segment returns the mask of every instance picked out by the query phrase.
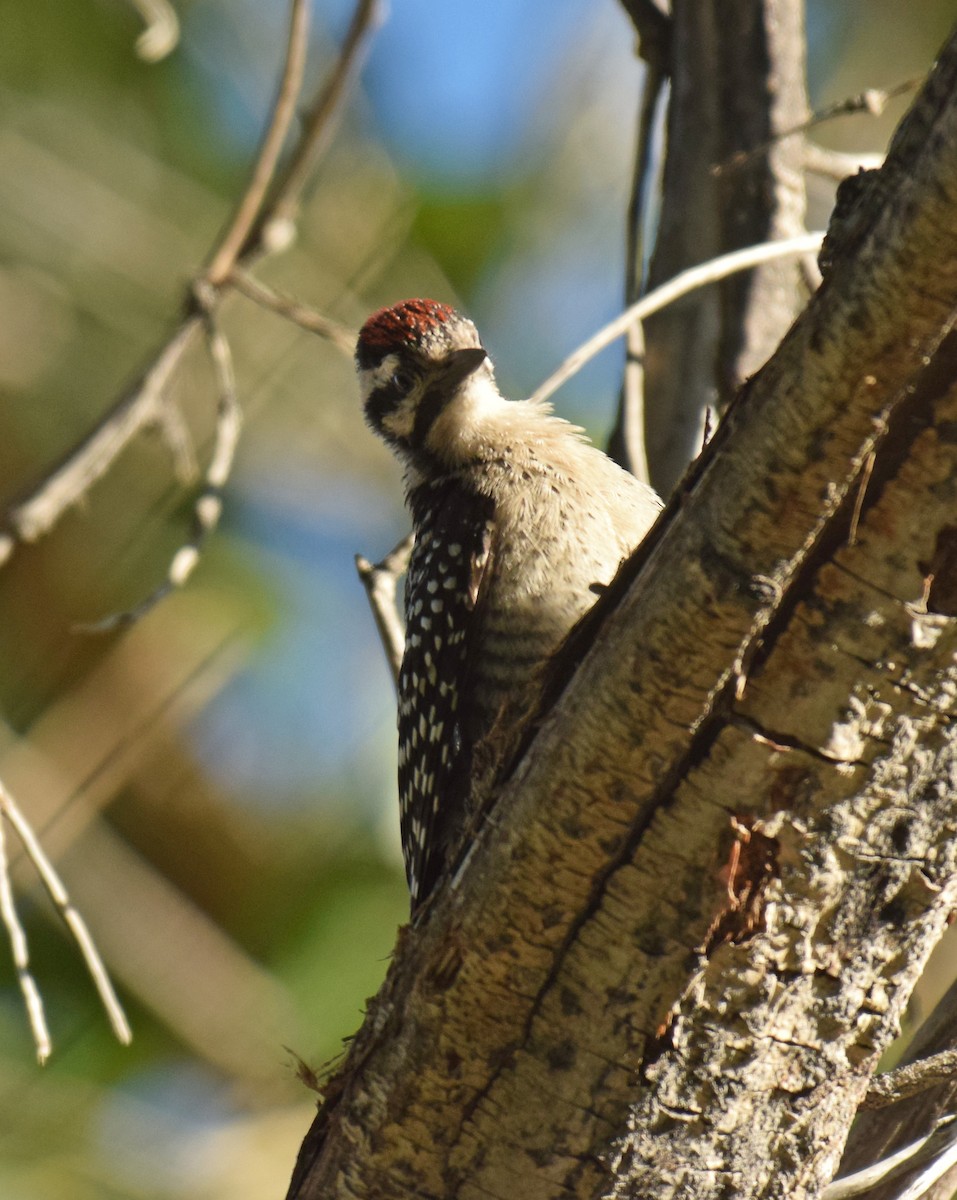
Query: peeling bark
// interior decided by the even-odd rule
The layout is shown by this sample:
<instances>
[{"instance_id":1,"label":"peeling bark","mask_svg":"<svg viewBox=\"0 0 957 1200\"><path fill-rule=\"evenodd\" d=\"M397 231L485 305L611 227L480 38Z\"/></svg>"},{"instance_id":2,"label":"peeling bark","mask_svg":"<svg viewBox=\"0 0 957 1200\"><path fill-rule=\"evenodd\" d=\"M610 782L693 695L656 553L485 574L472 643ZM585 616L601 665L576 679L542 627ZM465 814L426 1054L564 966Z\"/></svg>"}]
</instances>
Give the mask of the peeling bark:
<instances>
[{"instance_id":1,"label":"peeling bark","mask_svg":"<svg viewBox=\"0 0 957 1200\"><path fill-rule=\"evenodd\" d=\"M506 781L465 865L420 926L402 933L389 974L327 1095L301 1153L289 1197L516 1197L813 1196L835 1170L852 1116L913 985L957 898L957 629L947 601L953 568L946 549L957 501L957 57L956 36L894 140L886 168L858 197L851 224L833 230L828 278L772 359L738 397L692 473L561 662L569 677Z\"/></svg>"}]
</instances>

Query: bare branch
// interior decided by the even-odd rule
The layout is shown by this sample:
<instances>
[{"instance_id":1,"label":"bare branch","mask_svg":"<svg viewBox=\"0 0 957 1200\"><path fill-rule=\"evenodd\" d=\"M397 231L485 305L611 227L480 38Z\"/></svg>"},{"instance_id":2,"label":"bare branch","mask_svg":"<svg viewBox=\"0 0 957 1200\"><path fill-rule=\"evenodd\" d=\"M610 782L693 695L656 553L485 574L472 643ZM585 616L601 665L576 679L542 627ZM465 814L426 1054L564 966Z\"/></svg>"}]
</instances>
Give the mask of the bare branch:
<instances>
[{"instance_id":1,"label":"bare branch","mask_svg":"<svg viewBox=\"0 0 957 1200\"><path fill-rule=\"evenodd\" d=\"M192 485L198 476L198 467L194 449L187 425L174 400L170 399L165 403L159 406L156 415L156 425L170 453L174 474L178 482L185 486Z\"/></svg>"},{"instance_id":2,"label":"bare branch","mask_svg":"<svg viewBox=\"0 0 957 1200\"><path fill-rule=\"evenodd\" d=\"M647 63L638 123L633 180L627 220L625 302L628 307L638 301L644 292L645 268L644 236L654 175L652 149L654 125L667 74L670 23L650 0L624 4L639 30L642 55ZM650 482L644 431L644 332L636 322L626 335L626 359L616 424L609 441L609 454L643 482Z\"/></svg>"},{"instance_id":3,"label":"bare branch","mask_svg":"<svg viewBox=\"0 0 957 1200\"><path fill-rule=\"evenodd\" d=\"M169 594L185 584L198 564L204 544L219 523L223 507L222 494L231 472L242 424L242 415L237 396L232 356L228 341L216 323L213 313L214 299L209 296L210 309L204 315L208 348L219 386L219 396L213 452L205 474L205 484L196 501L194 509L194 527L192 537L174 554L164 582L133 608L78 627L85 633L107 633L138 620ZM199 289L198 294L203 298L205 289Z\"/></svg>"},{"instance_id":4,"label":"bare branch","mask_svg":"<svg viewBox=\"0 0 957 1200\"><path fill-rule=\"evenodd\" d=\"M301 138L278 185L275 200L262 207L262 179L271 180L276 165L272 155L288 128L290 95L294 112L298 55L304 51L305 36L300 32L304 0L295 0L283 81L275 104L284 109L280 119L274 112L251 183L203 279L214 282L222 270L222 285L204 306L211 315L232 281L225 281L235 266L280 248L277 237L263 238L260 232L290 227L305 180L326 147L334 122L373 30L384 13L384 0L358 0L353 20L333 72L309 111ZM110 468L132 439L151 423L165 424L161 409L165 387L204 323L204 315L195 313L186 318L156 356L138 383L115 404L86 438L28 496L6 513L6 530L0 530L0 568L6 563L19 543L34 541L45 534ZM156 602L154 595L123 619L130 619ZM243 243L237 254L234 246L242 212ZM191 570L187 554L177 566ZM247 212L252 212L254 224L249 228ZM256 298L264 303L261 284ZM205 496L198 501L197 512L203 504Z\"/></svg>"},{"instance_id":5,"label":"bare branch","mask_svg":"<svg viewBox=\"0 0 957 1200\"><path fill-rule=\"evenodd\" d=\"M957 1082L957 1051L951 1048L896 1069L876 1076L872 1079L866 1097L860 1107L870 1109L881 1108L918 1094L937 1084Z\"/></svg>"},{"instance_id":6,"label":"bare branch","mask_svg":"<svg viewBox=\"0 0 957 1200\"><path fill-rule=\"evenodd\" d=\"M898 1193L897 1200L916 1200L927 1192L957 1161L957 1127L954 1116L948 1115L936 1121L930 1133L880 1161L851 1175L837 1179L823 1190L823 1200L849 1200L870 1191L878 1185L890 1182L896 1176L905 1176L916 1167L922 1167L920 1174Z\"/></svg>"},{"instance_id":7,"label":"bare branch","mask_svg":"<svg viewBox=\"0 0 957 1200\"><path fill-rule=\"evenodd\" d=\"M812 128L841 116L865 113L874 116L880 115L890 100L916 89L924 80L924 75L906 80L888 89L868 89L818 110L805 121L781 131L767 141L746 151L739 152L729 157L725 162L716 164L711 169L716 176L739 168L759 155L767 153L773 146L790 137L806 133Z\"/></svg>"},{"instance_id":8,"label":"bare branch","mask_svg":"<svg viewBox=\"0 0 957 1200\"><path fill-rule=\"evenodd\" d=\"M540 401L548 398L594 357L626 332L631 325L666 307L688 293L729 276L777 258L796 257L819 250L825 233L817 231L812 233L731 252L680 273L633 305L591 337L563 361L559 368L540 385L530 399Z\"/></svg>"},{"instance_id":9,"label":"bare branch","mask_svg":"<svg viewBox=\"0 0 957 1200\"><path fill-rule=\"evenodd\" d=\"M351 23L335 66L328 81L305 116L303 133L278 184L274 198L250 235L250 244L244 249L243 258L260 242L268 249L277 241L284 246L288 242L287 227L296 220L302 192L330 141L342 108L342 101L364 60L372 35L384 18L386 10L385 0L358 0Z\"/></svg>"},{"instance_id":10,"label":"bare branch","mask_svg":"<svg viewBox=\"0 0 957 1200\"><path fill-rule=\"evenodd\" d=\"M292 6L286 56L276 100L248 185L206 271L206 277L212 285L218 286L223 283L240 255L264 202L275 172L284 142L295 114L302 85L308 39L309 1L305 0L292 0Z\"/></svg>"},{"instance_id":11,"label":"bare branch","mask_svg":"<svg viewBox=\"0 0 957 1200\"><path fill-rule=\"evenodd\" d=\"M121 400L31 495L8 511L7 524L12 533L0 534L0 566L8 559L17 542L33 542L50 530L69 507L75 504L106 471L144 426L155 421L164 390L198 329L198 321L192 319L183 323L133 390Z\"/></svg>"},{"instance_id":12,"label":"bare branch","mask_svg":"<svg viewBox=\"0 0 957 1200\"><path fill-rule=\"evenodd\" d=\"M645 434L644 358L645 352L644 330L641 322L635 322L625 334L626 354L617 421L609 442L608 453L628 471L644 482L650 483Z\"/></svg>"},{"instance_id":13,"label":"bare branch","mask_svg":"<svg viewBox=\"0 0 957 1200\"><path fill-rule=\"evenodd\" d=\"M357 331L326 317L317 311L270 288L248 272L237 266L231 272L228 281L237 291L261 306L286 318L304 329L329 341L350 358L354 354Z\"/></svg>"},{"instance_id":14,"label":"bare branch","mask_svg":"<svg viewBox=\"0 0 957 1200\"><path fill-rule=\"evenodd\" d=\"M45 1016L41 995L29 967L29 952L26 934L17 914L9 869L4 821L0 815L0 917L7 931L12 957L36 1049L38 1062L42 1065L47 1061L52 1049L52 1042ZM0 793L0 809L2 809L2 793Z\"/></svg>"},{"instance_id":15,"label":"bare branch","mask_svg":"<svg viewBox=\"0 0 957 1200\"><path fill-rule=\"evenodd\" d=\"M397 612L396 601L397 582L407 568L414 542L414 534L410 533L380 562L373 565L364 556L356 555L355 560L358 573L366 591L379 634L394 680L397 686L404 648L404 632Z\"/></svg>"},{"instance_id":16,"label":"bare branch","mask_svg":"<svg viewBox=\"0 0 957 1200\"><path fill-rule=\"evenodd\" d=\"M849 175L854 175L860 170L872 170L880 168L884 160L883 154L861 153L851 153L825 148L811 142L805 142L803 154L805 170L839 182Z\"/></svg>"},{"instance_id":17,"label":"bare branch","mask_svg":"<svg viewBox=\"0 0 957 1200\"><path fill-rule=\"evenodd\" d=\"M72 902L63 882L45 853L29 823L23 815L9 791L0 782L0 818L5 817L14 829L55 907L75 940L107 1014L115 1036L123 1045L131 1043L132 1034L126 1017L86 923ZM37 1040L38 1057L42 1060L49 1054L49 1034L44 1044ZM17 953L17 945L11 934L15 957ZM26 953L25 939L21 950ZM21 974L21 989L25 985ZM31 1025L35 1016L31 1011ZM37 1038L37 1026L33 1035ZM39 1003L38 992L35 1003Z\"/></svg>"},{"instance_id":18,"label":"bare branch","mask_svg":"<svg viewBox=\"0 0 957 1200\"><path fill-rule=\"evenodd\" d=\"M900 82L886 89L870 88L818 110L802 125L793 127L779 136L789 136L794 133L805 132L816 126L841 116L865 113L874 116L880 115L889 101L917 89L925 81L925 75L920 75Z\"/></svg>"},{"instance_id":19,"label":"bare branch","mask_svg":"<svg viewBox=\"0 0 957 1200\"><path fill-rule=\"evenodd\" d=\"M180 27L177 15L169 0L129 0L130 4L137 10L146 27L137 39L135 45L136 53L143 61L155 63L168 56L177 46L180 36Z\"/></svg>"}]
</instances>

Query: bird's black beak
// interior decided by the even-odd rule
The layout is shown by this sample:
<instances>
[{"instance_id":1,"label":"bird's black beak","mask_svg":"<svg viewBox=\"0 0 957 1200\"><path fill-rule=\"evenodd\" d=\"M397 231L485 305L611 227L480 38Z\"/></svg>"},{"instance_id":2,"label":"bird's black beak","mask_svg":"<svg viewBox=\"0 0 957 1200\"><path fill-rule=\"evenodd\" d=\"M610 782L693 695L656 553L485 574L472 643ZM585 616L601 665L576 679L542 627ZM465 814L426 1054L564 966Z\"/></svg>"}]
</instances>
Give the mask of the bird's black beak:
<instances>
[{"instance_id":1,"label":"bird's black beak","mask_svg":"<svg viewBox=\"0 0 957 1200\"><path fill-rule=\"evenodd\" d=\"M443 365L442 374L443 386L454 387L459 384L480 367L487 357L486 351L482 347L459 349L450 353L446 358Z\"/></svg>"}]
</instances>

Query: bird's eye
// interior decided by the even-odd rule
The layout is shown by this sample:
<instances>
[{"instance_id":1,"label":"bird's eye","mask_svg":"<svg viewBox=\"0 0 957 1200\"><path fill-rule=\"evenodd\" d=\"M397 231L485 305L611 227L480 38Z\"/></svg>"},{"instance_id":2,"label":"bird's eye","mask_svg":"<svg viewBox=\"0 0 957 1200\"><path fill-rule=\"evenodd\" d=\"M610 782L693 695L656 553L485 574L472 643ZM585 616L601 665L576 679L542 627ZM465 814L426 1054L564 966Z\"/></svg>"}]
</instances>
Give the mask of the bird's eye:
<instances>
[{"instance_id":1,"label":"bird's eye","mask_svg":"<svg viewBox=\"0 0 957 1200\"><path fill-rule=\"evenodd\" d=\"M401 368L394 372L391 378L391 385L400 396L406 396L413 390L417 382L417 376L413 371Z\"/></svg>"}]
</instances>

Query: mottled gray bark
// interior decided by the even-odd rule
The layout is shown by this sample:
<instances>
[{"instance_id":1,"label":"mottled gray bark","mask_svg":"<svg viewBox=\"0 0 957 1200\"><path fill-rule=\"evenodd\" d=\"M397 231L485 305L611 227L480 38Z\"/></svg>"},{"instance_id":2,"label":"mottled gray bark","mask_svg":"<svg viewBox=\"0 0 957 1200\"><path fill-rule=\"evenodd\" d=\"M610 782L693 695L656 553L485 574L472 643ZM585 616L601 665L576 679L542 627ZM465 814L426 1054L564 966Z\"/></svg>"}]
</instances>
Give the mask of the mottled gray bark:
<instances>
[{"instance_id":1,"label":"mottled gray bark","mask_svg":"<svg viewBox=\"0 0 957 1200\"><path fill-rule=\"evenodd\" d=\"M667 513L563 656L541 715L465 865L420 926L401 935L391 968L303 1146L290 1197L491 1197L811 1197L834 1174L854 1112L914 984L957 899L957 334L957 36L896 137L883 172L862 187L830 242L830 274L776 354L738 398Z\"/></svg>"}]
</instances>

